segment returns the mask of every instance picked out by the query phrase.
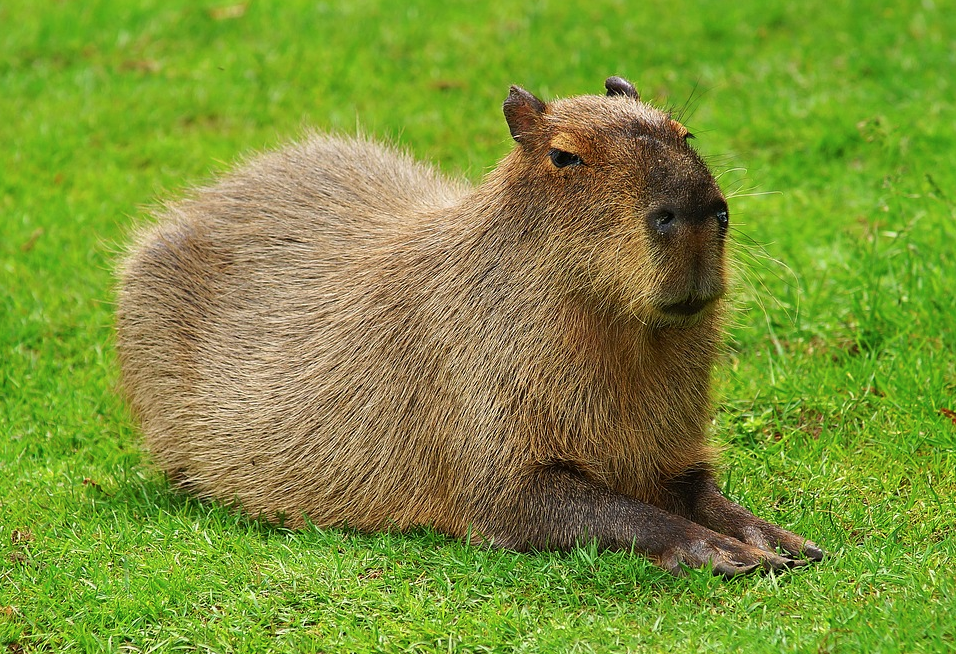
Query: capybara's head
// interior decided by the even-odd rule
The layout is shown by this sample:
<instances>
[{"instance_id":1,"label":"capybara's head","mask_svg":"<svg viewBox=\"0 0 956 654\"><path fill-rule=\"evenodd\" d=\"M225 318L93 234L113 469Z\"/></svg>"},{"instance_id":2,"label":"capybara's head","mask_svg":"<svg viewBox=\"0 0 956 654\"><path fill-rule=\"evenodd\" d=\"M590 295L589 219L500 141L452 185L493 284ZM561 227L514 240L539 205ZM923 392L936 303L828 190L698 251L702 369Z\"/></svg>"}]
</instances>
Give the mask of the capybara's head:
<instances>
[{"instance_id":1,"label":"capybara's head","mask_svg":"<svg viewBox=\"0 0 956 654\"><path fill-rule=\"evenodd\" d=\"M607 95L574 97L546 104L524 89L513 86L503 108L512 135L519 145L505 163L509 188L528 208L532 220L524 229L542 232L542 242L559 243L570 278L580 289L649 324L683 326L695 324L711 312L725 291L724 243L729 217L726 201L711 173L688 141L694 136L668 114L642 102L631 83L614 76L606 81Z\"/></svg>"}]
</instances>

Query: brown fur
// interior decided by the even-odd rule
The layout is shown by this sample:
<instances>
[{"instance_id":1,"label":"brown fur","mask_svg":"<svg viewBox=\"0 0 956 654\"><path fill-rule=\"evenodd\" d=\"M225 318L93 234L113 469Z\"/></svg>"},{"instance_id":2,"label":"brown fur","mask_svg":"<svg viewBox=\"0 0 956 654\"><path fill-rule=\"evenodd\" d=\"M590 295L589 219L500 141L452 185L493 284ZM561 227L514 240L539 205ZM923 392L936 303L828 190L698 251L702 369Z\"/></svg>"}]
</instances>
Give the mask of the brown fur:
<instances>
[{"instance_id":1,"label":"brown fur","mask_svg":"<svg viewBox=\"0 0 956 654\"><path fill-rule=\"evenodd\" d=\"M476 189L365 139L318 135L250 162L222 181L169 208L159 221L142 231L120 271L118 347L126 392L155 459L171 478L199 495L237 503L249 513L297 526L306 518L319 526L347 524L365 530L428 524L455 536L473 535L507 548L568 547L591 537L607 548L635 548L670 569L709 564L725 574L795 563L773 551L819 558L818 548L724 500L712 482L706 432L712 416L709 379L721 337L726 203L713 178L686 140L686 128L641 100L628 82L611 77L607 96L582 96L546 104L516 86L503 107L517 146ZM556 166L552 149L577 155L582 163Z\"/></svg>"}]
</instances>

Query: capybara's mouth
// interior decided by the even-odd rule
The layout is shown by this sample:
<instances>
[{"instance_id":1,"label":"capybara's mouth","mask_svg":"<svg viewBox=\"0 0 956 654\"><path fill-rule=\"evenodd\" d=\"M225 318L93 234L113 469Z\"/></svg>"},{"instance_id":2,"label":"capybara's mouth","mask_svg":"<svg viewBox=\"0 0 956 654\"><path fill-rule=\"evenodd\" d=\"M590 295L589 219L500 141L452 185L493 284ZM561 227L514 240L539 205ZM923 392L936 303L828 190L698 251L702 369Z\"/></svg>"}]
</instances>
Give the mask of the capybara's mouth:
<instances>
[{"instance_id":1,"label":"capybara's mouth","mask_svg":"<svg viewBox=\"0 0 956 654\"><path fill-rule=\"evenodd\" d=\"M715 298L703 298L691 296L679 302L664 305L660 308L662 312L669 315L685 317L696 315L712 304Z\"/></svg>"}]
</instances>

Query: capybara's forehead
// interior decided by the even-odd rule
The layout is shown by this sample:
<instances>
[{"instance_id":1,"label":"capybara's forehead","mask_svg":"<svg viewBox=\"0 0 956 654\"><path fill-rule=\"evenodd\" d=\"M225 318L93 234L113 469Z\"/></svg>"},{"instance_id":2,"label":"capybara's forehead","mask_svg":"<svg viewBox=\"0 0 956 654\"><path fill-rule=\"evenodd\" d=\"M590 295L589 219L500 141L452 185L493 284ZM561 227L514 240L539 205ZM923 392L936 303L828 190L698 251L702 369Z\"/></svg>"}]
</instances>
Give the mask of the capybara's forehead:
<instances>
[{"instance_id":1,"label":"capybara's forehead","mask_svg":"<svg viewBox=\"0 0 956 654\"><path fill-rule=\"evenodd\" d=\"M603 135L612 136L626 135L639 136L650 135L661 136L673 134L681 139L688 131L679 123L673 120L669 114L649 104L628 97L578 96L554 101L546 106L545 118L550 126L556 131L568 132L584 138L599 138Z\"/></svg>"}]
</instances>

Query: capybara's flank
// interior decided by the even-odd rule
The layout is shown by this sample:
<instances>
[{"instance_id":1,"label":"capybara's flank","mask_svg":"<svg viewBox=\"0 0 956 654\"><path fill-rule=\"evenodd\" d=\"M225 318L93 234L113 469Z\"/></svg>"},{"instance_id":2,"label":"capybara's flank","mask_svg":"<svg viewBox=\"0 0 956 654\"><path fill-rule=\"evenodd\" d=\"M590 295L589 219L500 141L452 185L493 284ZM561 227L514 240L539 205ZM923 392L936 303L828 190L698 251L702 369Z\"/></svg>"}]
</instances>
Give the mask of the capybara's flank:
<instances>
[{"instance_id":1,"label":"capybara's flank","mask_svg":"<svg viewBox=\"0 0 956 654\"><path fill-rule=\"evenodd\" d=\"M173 480L198 495L236 504L251 514L291 524L348 525L366 530L423 525L512 549L568 548L593 538L604 548L635 550L670 570L707 566L724 575L792 566L824 555L812 542L760 519L723 497L715 484L706 433L711 420L710 375L722 337L725 283L724 242L730 217L725 199L679 121L643 102L624 78L607 79L605 94L545 102L513 86L503 108L515 147L477 188L446 178L434 169L365 139L318 135L253 160L213 186L167 208L156 223L142 231L120 270L117 332L124 387L154 458Z\"/></svg>"}]
</instances>

